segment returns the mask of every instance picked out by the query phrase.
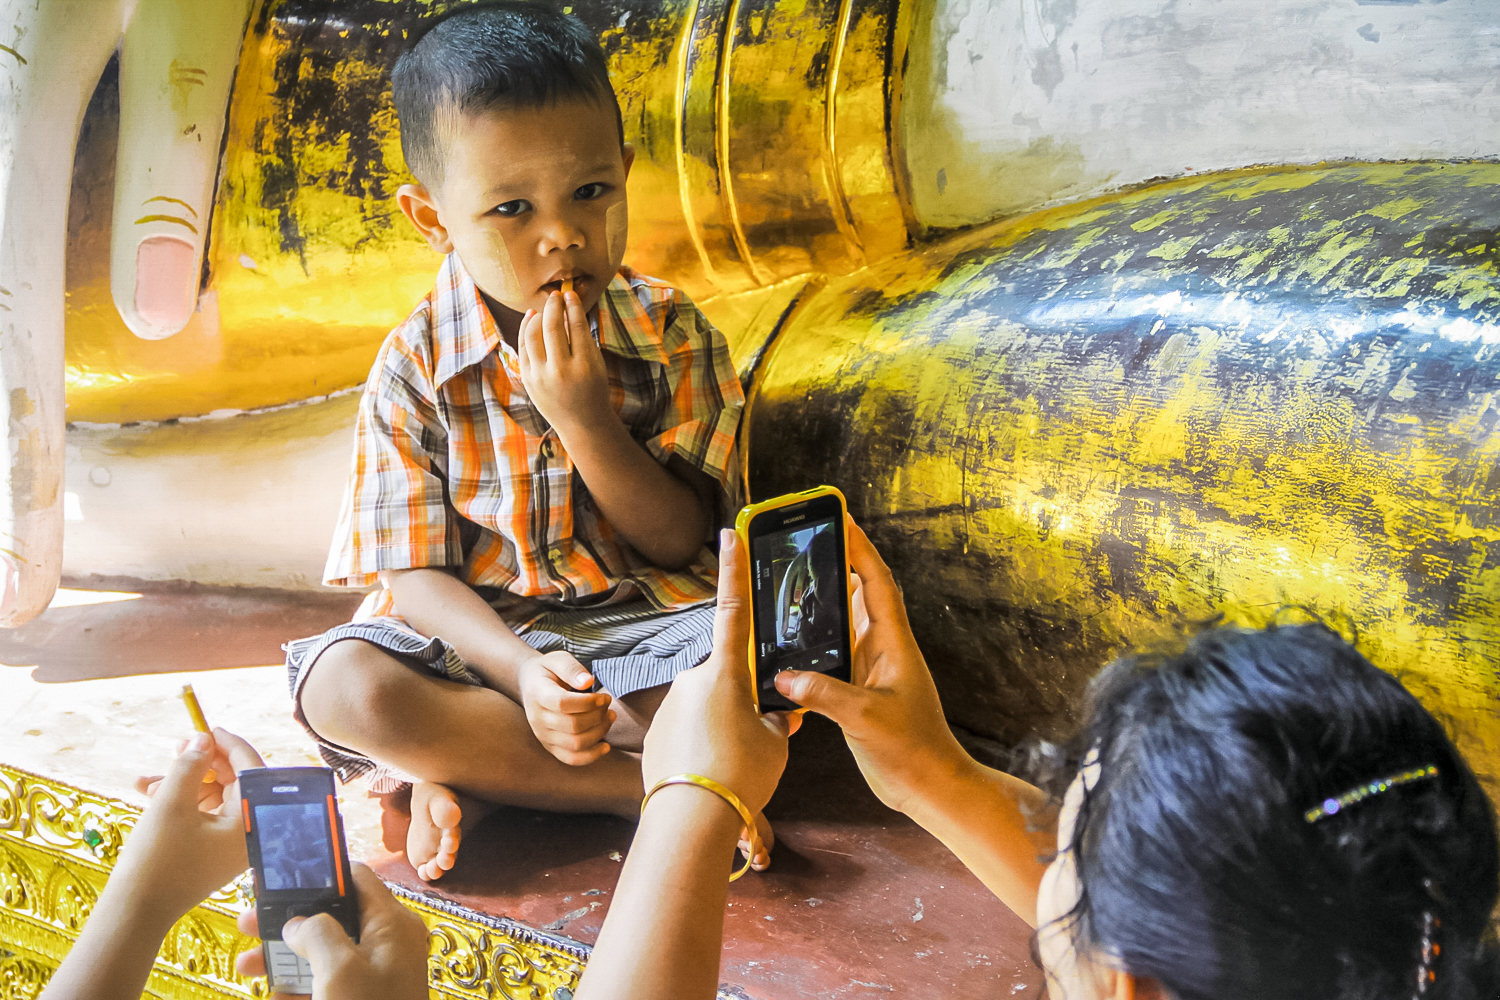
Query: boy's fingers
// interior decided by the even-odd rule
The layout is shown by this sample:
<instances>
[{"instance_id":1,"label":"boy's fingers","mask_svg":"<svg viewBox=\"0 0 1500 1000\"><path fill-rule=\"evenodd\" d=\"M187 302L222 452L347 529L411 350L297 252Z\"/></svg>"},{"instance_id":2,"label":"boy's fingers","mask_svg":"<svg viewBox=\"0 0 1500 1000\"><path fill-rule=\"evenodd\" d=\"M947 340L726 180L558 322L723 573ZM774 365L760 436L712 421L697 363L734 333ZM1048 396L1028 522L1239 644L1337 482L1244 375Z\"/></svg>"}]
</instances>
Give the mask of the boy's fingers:
<instances>
[{"instance_id":1,"label":"boy's fingers","mask_svg":"<svg viewBox=\"0 0 1500 1000\"><path fill-rule=\"evenodd\" d=\"M570 352L561 293L549 293L543 312L542 328L547 357L555 364L560 363L569 357Z\"/></svg>"},{"instance_id":2,"label":"boy's fingers","mask_svg":"<svg viewBox=\"0 0 1500 1000\"><path fill-rule=\"evenodd\" d=\"M853 590L851 596L852 620L852 630L855 640L861 638L869 628L869 616L865 604L863 580L855 573L851 573Z\"/></svg>"},{"instance_id":3,"label":"boy's fingers","mask_svg":"<svg viewBox=\"0 0 1500 1000\"><path fill-rule=\"evenodd\" d=\"M608 723L602 723L581 732L571 733L555 731L548 739L555 748L570 752L583 752L589 750L602 742L610 727Z\"/></svg>"},{"instance_id":4,"label":"boy's fingers","mask_svg":"<svg viewBox=\"0 0 1500 1000\"><path fill-rule=\"evenodd\" d=\"M803 713L783 711L777 711L762 714L762 721L771 726L784 737L790 737L800 728L803 717Z\"/></svg>"},{"instance_id":5,"label":"boy's fingers","mask_svg":"<svg viewBox=\"0 0 1500 1000\"><path fill-rule=\"evenodd\" d=\"M576 355L580 350L587 350L592 340L589 325L579 297L576 292L569 291L562 294L564 302L570 346ZM589 343L584 343L586 339Z\"/></svg>"},{"instance_id":6,"label":"boy's fingers","mask_svg":"<svg viewBox=\"0 0 1500 1000\"><path fill-rule=\"evenodd\" d=\"M570 733L558 733L556 738L569 744L568 748L575 750L586 750L603 740L612 724L609 720L602 720L596 724L582 730Z\"/></svg>"},{"instance_id":7,"label":"boy's fingers","mask_svg":"<svg viewBox=\"0 0 1500 1000\"><path fill-rule=\"evenodd\" d=\"M518 326L516 349L520 370L524 378L531 364L527 347L527 331L532 312L528 309L522 318Z\"/></svg>"},{"instance_id":8,"label":"boy's fingers","mask_svg":"<svg viewBox=\"0 0 1500 1000\"><path fill-rule=\"evenodd\" d=\"M148 776L140 776L135 779L133 783L134 789L139 793L149 796L153 795L163 778L163 775L152 775Z\"/></svg>"},{"instance_id":9,"label":"boy's fingers","mask_svg":"<svg viewBox=\"0 0 1500 1000\"><path fill-rule=\"evenodd\" d=\"M601 742L586 750L574 751L558 748L552 748L553 755L566 764L573 766L582 766L593 763L611 751L610 744Z\"/></svg>"},{"instance_id":10,"label":"boy's fingers","mask_svg":"<svg viewBox=\"0 0 1500 1000\"><path fill-rule=\"evenodd\" d=\"M586 715L605 711L609 703L607 696L601 694L571 691L565 688L560 687L548 693L546 697L540 700L540 707L564 715Z\"/></svg>"},{"instance_id":11,"label":"boy's fingers","mask_svg":"<svg viewBox=\"0 0 1500 1000\"><path fill-rule=\"evenodd\" d=\"M211 814L218 812L223 805L226 788L215 779L201 784L198 793L198 804L200 812ZM207 773L212 776L216 773L212 770Z\"/></svg>"},{"instance_id":12,"label":"boy's fingers","mask_svg":"<svg viewBox=\"0 0 1500 1000\"><path fill-rule=\"evenodd\" d=\"M547 360L546 346L542 330L544 324L543 314L529 313L531 318L529 323L523 321L517 343L524 345L524 350L531 366L545 365Z\"/></svg>"},{"instance_id":13,"label":"boy's fingers","mask_svg":"<svg viewBox=\"0 0 1500 1000\"><path fill-rule=\"evenodd\" d=\"M775 677L775 687L785 697L832 720L845 728L856 723L861 706L873 696L873 692L859 689L851 685L820 673L799 671L784 671Z\"/></svg>"},{"instance_id":14,"label":"boy's fingers","mask_svg":"<svg viewBox=\"0 0 1500 1000\"><path fill-rule=\"evenodd\" d=\"M397 922L418 919L413 912L405 908L394 896L378 876L368 866L355 861L351 866L351 872L359 903L361 931L383 922Z\"/></svg>"},{"instance_id":15,"label":"boy's fingers","mask_svg":"<svg viewBox=\"0 0 1500 1000\"><path fill-rule=\"evenodd\" d=\"M594 679L587 669L570 656L555 658L549 655L543 657L541 661L544 668L567 687L579 691L585 691L593 685Z\"/></svg>"},{"instance_id":16,"label":"boy's fingers","mask_svg":"<svg viewBox=\"0 0 1500 1000\"><path fill-rule=\"evenodd\" d=\"M242 976L257 977L266 975L263 950L256 944L237 954L234 961L236 971ZM248 938L259 939L258 915L255 907L240 911L236 918L236 926L240 933Z\"/></svg>"},{"instance_id":17,"label":"boy's fingers","mask_svg":"<svg viewBox=\"0 0 1500 1000\"><path fill-rule=\"evenodd\" d=\"M234 780L235 770L232 762L223 744L219 742L219 736L216 731L215 738L217 746L211 762L211 768L207 777L222 784L227 784Z\"/></svg>"},{"instance_id":18,"label":"boy's fingers","mask_svg":"<svg viewBox=\"0 0 1500 1000\"><path fill-rule=\"evenodd\" d=\"M573 733L582 732L601 724L608 716L607 708L597 705L586 705L586 707L569 710L570 704L566 704L555 710L544 710L543 715L548 729L564 733ZM570 702L587 696L566 696Z\"/></svg>"},{"instance_id":19,"label":"boy's fingers","mask_svg":"<svg viewBox=\"0 0 1500 1000\"><path fill-rule=\"evenodd\" d=\"M748 648L750 628L748 564L741 540L735 530L723 529L720 536L718 591L714 625L714 653L709 662L718 664L720 670L728 670L737 683L745 687L748 694L751 683L748 666Z\"/></svg>"}]
</instances>

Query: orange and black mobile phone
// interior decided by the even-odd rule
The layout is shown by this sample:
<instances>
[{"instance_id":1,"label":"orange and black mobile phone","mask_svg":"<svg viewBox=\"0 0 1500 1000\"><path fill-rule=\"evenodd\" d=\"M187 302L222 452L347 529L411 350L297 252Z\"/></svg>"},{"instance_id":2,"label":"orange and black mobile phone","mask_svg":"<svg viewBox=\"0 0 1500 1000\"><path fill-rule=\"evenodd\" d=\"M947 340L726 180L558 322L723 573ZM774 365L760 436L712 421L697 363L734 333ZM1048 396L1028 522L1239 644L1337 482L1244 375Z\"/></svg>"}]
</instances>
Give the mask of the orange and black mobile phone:
<instances>
[{"instance_id":1,"label":"orange and black mobile phone","mask_svg":"<svg viewBox=\"0 0 1500 1000\"><path fill-rule=\"evenodd\" d=\"M751 565L752 611L751 666L758 707L763 712L801 710L799 706L781 695L774 686L775 675L786 670L817 671L849 682L852 659L850 577L846 541L846 507L843 495L834 487L824 486L747 506L738 515L735 528L744 541Z\"/></svg>"},{"instance_id":2,"label":"orange and black mobile phone","mask_svg":"<svg viewBox=\"0 0 1500 1000\"><path fill-rule=\"evenodd\" d=\"M312 971L306 960L295 954L282 940L282 927L291 918L325 912L335 917L353 941L359 940L359 914L342 823L337 807L332 770L315 767L251 768L239 773L243 815L250 864L254 873L257 914L271 993L312 994Z\"/></svg>"}]
</instances>

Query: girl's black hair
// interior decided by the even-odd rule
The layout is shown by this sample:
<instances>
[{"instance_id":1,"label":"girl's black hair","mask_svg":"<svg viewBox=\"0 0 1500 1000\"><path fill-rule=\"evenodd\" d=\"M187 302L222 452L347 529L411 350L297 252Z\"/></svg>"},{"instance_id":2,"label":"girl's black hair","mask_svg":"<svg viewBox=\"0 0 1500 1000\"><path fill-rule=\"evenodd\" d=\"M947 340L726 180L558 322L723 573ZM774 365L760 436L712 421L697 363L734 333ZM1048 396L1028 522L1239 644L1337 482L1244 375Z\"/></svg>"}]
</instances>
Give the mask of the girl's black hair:
<instances>
[{"instance_id":1,"label":"girl's black hair","mask_svg":"<svg viewBox=\"0 0 1500 1000\"><path fill-rule=\"evenodd\" d=\"M540 107L566 99L581 98L614 108L623 144L623 124L602 48L592 33L576 18L526 0L495 0L458 8L431 21L422 28L398 60L392 74L392 98L398 113L403 153L409 169L428 186L440 184L444 173L445 114L478 112L500 107Z\"/></svg>"},{"instance_id":2,"label":"girl's black hair","mask_svg":"<svg viewBox=\"0 0 1500 1000\"><path fill-rule=\"evenodd\" d=\"M1099 776L1084 798L1072 841L1083 895L1069 919L1078 946L1112 955L1131 974L1156 978L1179 1000L1407 1000L1416 996L1424 913L1440 921L1432 980L1422 1000L1496 1000L1500 995L1500 956L1491 919L1500 888L1500 854L1492 805L1439 721L1391 676L1378 669L1331 629L1315 623L1253 630L1223 627L1201 632L1174 655L1129 655L1110 664L1091 684L1086 722L1070 744L1056 754L1044 783L1058 799L1091 752L1098 752ZM1395 787L1310 824L1304 812L1357 786L1430 764L1439 776Z\"/></svg>"}]
</instances>

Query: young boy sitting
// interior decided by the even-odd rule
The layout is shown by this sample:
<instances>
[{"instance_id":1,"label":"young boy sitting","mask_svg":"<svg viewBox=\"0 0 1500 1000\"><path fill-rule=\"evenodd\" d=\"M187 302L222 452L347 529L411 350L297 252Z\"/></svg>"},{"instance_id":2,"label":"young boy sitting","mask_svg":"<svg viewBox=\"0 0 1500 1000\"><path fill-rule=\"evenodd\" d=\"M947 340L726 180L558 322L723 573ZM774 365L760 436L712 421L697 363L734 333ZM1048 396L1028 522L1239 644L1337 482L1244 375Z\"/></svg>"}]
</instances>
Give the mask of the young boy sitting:
<instances>
[{"instance_id":1,"label":"young boy sitting","mask_svg":"<svg viewBox=\"0 0 1500 1000\"><path fill-rule=\"evenodd\" d=\"M725 341L680 290L621 266L627 231L626 180L633 161L600 45L577 20L530 3L510 2L463 9L437 22L398 60L392 82L406 161L419 181L398 191L401 210L443 260L434 289L388 337L372 369L358 412L354 466L324 580L332 586L382 585L352 623L287 645L295 712L344 781L365 774L377 794L412 786L406 856L424 878L435 879L453 865L461 831L492 803L638 817L643 787L637 751L669 682L710 653L717 565L706 543L725 512L742 393Z\"/></svg>"}]
</instances>

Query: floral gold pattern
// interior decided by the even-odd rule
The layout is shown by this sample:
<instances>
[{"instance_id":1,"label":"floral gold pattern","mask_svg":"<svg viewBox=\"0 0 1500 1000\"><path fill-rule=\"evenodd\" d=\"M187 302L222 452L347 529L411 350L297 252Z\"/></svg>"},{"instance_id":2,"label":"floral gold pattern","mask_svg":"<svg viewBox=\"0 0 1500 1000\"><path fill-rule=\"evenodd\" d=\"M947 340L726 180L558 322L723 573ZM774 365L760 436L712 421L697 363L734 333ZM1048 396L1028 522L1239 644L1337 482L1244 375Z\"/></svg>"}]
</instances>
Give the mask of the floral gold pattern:
<instances>
[{"instance_id":1,"label":"floral gold pattern","mask_svg":"<svg viewBox=\"0 0 1500 1000\"><path fill-rule=\"evenodd\" d=\"M0 1000L35 1000L44 988L53 971L50 966L9 954L0 953Z\"/></svg>"},{"instance_id":2,"label":"floral gold pattern","mask_svg":"<svg viewBox=\"0 0 1500 1000\"><path fill-rule=\"evenodd\" d=\"M139 813L135 807L0 763L0 1000L34 1000L79 934ZM509 919L487 916L392 886L398 898L425 921L430 933L429 972L432 996L460 1000L571 1000L589 951L584 945L537 931ZM234 972L233 957L255 944L237 931L234 921L239 908L235 885L230 885L185 916L168 932L146 988L149 994L174 1000L208 1000L216 997L265 998L265 980L240 977Z\"/></svg>"},{"instance_id":3,"label":"floral gold pattern","mask_svg":"<svg viewBox=\"0 0 1500 1000\"><path fill-rule=\"evenodd\" d=\"M509 1000L570 1000L588 956L588 948L575 942L540 932L509 919L481 914L393 886L393 891L402 902L420 915L429 928L429 974L432 993L447 997L482 997Z\"/></svg>"}]
</instances>

